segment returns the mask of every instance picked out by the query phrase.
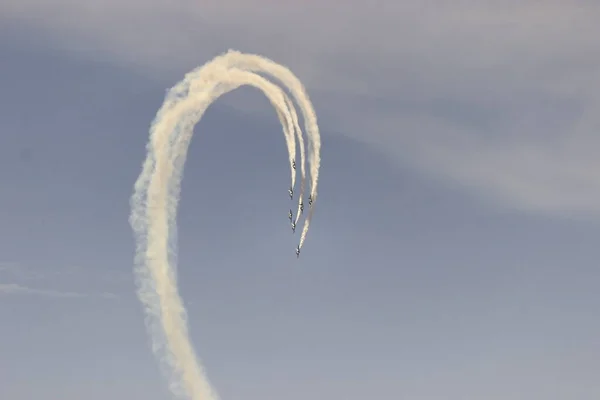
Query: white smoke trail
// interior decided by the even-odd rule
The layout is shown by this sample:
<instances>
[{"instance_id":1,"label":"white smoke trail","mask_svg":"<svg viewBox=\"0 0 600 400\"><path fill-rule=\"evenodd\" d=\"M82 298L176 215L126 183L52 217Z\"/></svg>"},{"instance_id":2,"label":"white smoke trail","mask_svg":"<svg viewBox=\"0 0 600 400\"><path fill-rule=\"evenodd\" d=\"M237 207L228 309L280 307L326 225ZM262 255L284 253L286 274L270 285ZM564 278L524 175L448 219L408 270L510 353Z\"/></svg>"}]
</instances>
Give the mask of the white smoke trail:
<instances>
[{"instance_id":1,"label":"white smoke trail","mask_svg":"<svg viewBox=\"0 0 600 400\"><path fill-rule=\"evenodd\" d=\"M288 149L291 177L291 188L295 187L296 171L294 167L295 155L296 151L295 146L295 140L293 131L294 127L292 126L290 127L283 113L276 108L276 112L281 125L282 125L286 141L286 145ZM291 112L295 113L295 109Z\"/></svg>"},{"instance_id":2,"label":"white smoke trail","mask_svg":"<svg viewBox=\"0 0 600 400\"><path fill-rule=\"evenodd\" d=\"M300 128L297 116L295 112L295 107L287 95L285 99L287 105L289 109L294 110L291 114L293 122L293 127L297 137L299 144L301 159L300 163L301 171L301 181L298 206L296 215L295 224L297 224L300 218L301 204L303 200L305 188L306 175L305 166L305 157L304 140L301 128Z\"/></svg>"},{"instance_id":3,"label":"white smoke trail","mask_svg":"<svg viewBox=\"0 0 600 400\"><path fill-rule=\"evenodd\" d=\"M188 336L187 315L177 289L176 264L177 260L176 233L176 216L184 164L194 127L210 104L220 96L242 85L250 85L262 90L276 110L286 136L286 141L291 160L295 159L294 130L301 141L301 169L303 173L302 187L304 183L304 154L302 133L299 129L297 115L291 101L281 89L254 72L270 74L283 83L292 82L287 88L294 96L302 111L309 140L313 201L315 200L318 175L320 140L313 109L299 80L286 68L260 56L231 51L216 58L186 75L184 79L170 90L151 127L150 139L147 148L148 153L131 199L132 210L130 220L136 239L135 271L138 295L145 308L147 325L152 338L153 350L158 356L165 373L169 376L170 388L174 394L188 397L193 400L214 400L218 399L196 357ZM300 249L309 227L306 219Z\"/></svg>"},{"instance_id":4,"label":"white smoke trail","mask_svg":"<svg viewBox=\"0 0 600 400\"><path fill-rule=\"evenodd\" d=\"M320 153L321 143L316 114L303 85L293 73L283 66L267 58L256 55L245 54L231 50L223 56L226 63L231 66L241 67L245 70L264 73L272 76L284 84L292 94L300 108L303 115L305 128L308 137L310 173L311 177L311 189L310 194L313 201L313 205L305 221L300 240L299 248L302 248L307 234L314 210L314 206L317 195L317 188L320 164Z\"/></svg>"}]
</instances>

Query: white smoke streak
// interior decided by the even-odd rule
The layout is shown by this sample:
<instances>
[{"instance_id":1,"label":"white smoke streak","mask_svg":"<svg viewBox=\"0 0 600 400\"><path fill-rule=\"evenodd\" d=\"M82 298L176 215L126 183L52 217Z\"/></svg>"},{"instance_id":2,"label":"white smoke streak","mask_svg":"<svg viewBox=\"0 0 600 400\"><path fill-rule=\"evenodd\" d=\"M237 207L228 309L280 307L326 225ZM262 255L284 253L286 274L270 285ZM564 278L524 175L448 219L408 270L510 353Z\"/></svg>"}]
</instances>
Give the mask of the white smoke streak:
<instances>
[{"instance_id":1,"label":"white smoke streak","mask_svg":"<svg viewBox=\"0 0 600 400\"><path fill-rule=\"evenodd\" d=\"M280 88L255 72L271 75L285 85L294 97L302 112L308 139L312 199L316 199L320 151L320 138L314 110L300 81L287 68L261 56L229 51L187 74L184 79L170 90L151 127L150 138L147 148L148 154L132 195L130 223L134 231L136 240L135 271L138 295L145 308L147 325L152 338L153 348L169 378L172 393L194 400L214 400L218 399L195 355L188 333L187 316L177 289L176 265L177 261L176 216L184 164L194 127L210 104L222 95L243 85L250 85L262 90L276 110L283 128L290 157L290 168L295 157L294 130L300 142L302 180L301 196L304 190L305 162L303 139L295 109L290 99ZM305 222L299 246L301 249L307 233L312 210ZM295 171L292 169L292 187L295 182Z\"/></svg>"},{"instance_id":2,"label":"white smoke streak","mask_svg":"<svg viewBox=\"0 0 600 400\"><path fill-rule=\"evenodd\" d=\"M309 155L308 160L310 165L311 187L311 194L313 202L313 206L309 212L308 216L305 221L300 240L299 248L302 248L307 234L314 210L314 206L317 195L317 187L320 164L320 153L321 143L319 130L315 111L309 98L302 84L299 80L289 69L266 58L258 55L246 54L231 50L223 56L227 60L224 62L231 67L239 67L249 71L265 73L272 76L284 84L291 93L300 108L303 115L305 128L308 138L309 150L308 148Z\"/></svg>"}]
</instances>

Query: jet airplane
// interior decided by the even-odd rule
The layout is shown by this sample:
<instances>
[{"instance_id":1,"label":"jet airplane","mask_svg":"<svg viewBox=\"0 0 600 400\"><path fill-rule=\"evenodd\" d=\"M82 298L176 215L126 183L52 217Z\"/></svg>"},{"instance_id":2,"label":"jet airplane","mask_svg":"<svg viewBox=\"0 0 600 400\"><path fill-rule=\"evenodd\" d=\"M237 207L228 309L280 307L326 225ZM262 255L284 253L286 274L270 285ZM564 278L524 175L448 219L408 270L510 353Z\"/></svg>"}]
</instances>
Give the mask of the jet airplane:
<instances>
[{"instance_id":1,"label":"jet airplane","mask_svg":"<svg viewBox=\"0 0 600 400\"><path fill-rule=\"evenodd\" d=\"M293 233L295 233L296 225L296 223L292 221L292 222L291 224Z\"/></svg>"},{"instance_id":2,"label":"jet airplane","mask_svg":"<svg viewBox=\"0 0 600 400\"><path fill-rule=\"evenodd\" d=\"M291 200L293 197L293 189L291 186L288 190L288 192Z\"/></svg>"},{"instance_id":3,"label":"jet airplane","mask_svg":"<svg viewBox=\"0 0 600 400\"><path fill-rule=\"evenodd\" d=\"M296 160L292 161L292 166L294 170L296 169L296 165L295 161Z\"/></svg>"},{"instance_id":4,"label":"jet airplane","mask_svg":"<svg viewBox=\"0 0 600 400\"><path fill-rule=\"evenodd\" d=\"M300 205L300 210L301 214L303 212L304 208L303 202L301 200Z\"/></svg>"},{"instance_id":5,"label":"jet airplane","mask_svg":"<svg viewBox=\"0 0 600 400\"><path fill-rule=\"evenodd\" d=\"M309 195L309 200L308 198L309 203L309 207L312 206L312 201L313 203L312 196L313 195Z\"/></svg>"},{"instance_id":6,"label":"jet airplane","mask_svg":"<svg viewBox=\"0 0 600 400\"><path fill-rule=\"evenodd\" d=\"M298 259L300 254L300 249L299 244L296 249L296 255Z\"/></svg>"},{"instance_id":7,"label":"jet airplane","mask_svg":"<svg viewBox=\"0 0 600 400\"><path fill-rule=\"evenodd\" d=\"M290 222L292 222L293 216L291 208L289 211L288 217Z\"/></svg>"}]
</instances>

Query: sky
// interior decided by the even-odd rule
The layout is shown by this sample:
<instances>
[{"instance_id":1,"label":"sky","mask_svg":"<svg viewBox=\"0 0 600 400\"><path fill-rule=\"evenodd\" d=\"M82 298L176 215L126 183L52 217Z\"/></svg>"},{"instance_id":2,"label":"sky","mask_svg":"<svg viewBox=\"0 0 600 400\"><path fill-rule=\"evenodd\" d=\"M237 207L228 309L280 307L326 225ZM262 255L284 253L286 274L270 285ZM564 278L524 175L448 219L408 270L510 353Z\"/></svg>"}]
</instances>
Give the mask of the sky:
<instances>
[{"instance_id":1,"label":"sky","mask_svg":"<svg viewBox=\"0 0 600 400\"><path fill-rule=\"evenodd\" d=\"M25 400L42 398L81 399L171 399L151 349L133 279L134 237L128 222L129 200L144 158L149 126L168 89L189 71L228 49L259 53L287 66L304 82L316 109L322 137L322 159L318 203L300 260L293 254L298 238L292 235L287 218L289 171L285 142L274 111L260 92L243 87L216 102L196 127L185 168L178 222L180 289L189 313L191 339L221 400L260 399L555 400L600 398L600 269L596 263L600 233L600 113L600 2L580 0L327 1L207 0L198 1L138 0L73 1L5 0L0 3L0 283L0 399Z\"/></svg>"}]
</instances>

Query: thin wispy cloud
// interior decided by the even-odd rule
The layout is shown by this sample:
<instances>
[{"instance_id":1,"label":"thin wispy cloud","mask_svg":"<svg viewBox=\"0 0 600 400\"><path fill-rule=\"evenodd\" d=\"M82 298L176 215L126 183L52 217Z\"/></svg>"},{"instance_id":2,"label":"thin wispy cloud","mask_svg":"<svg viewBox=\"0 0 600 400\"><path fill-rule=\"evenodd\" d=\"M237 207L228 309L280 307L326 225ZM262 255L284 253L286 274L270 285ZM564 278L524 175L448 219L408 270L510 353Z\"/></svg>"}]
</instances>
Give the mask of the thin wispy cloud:
<instances>
[{"instance_id":1,"label":"thin wispy cloud","mask_svg":"<svg viewBox=\"0 0 600 400\"><path fill-rule=\"evenodd\" d=\"M39 289L25 286L13 283L9 284L4 283L0 283L0 295L29 295L60 298L94 298L117 299L118 295L111 293L100 293L96 294L90 293L82 293L74 292L43 289Z\"/></svg>"},{"instance_id":2,"label":"thin wispy cloud","mask_svg":"<svg viewBox=\"0 0 600 400\"><path fill-rule=\"evenodd\" d=\"M82 292L41 288L30 284L16 283L14 282L34 282L36 286L55 286L56 283L61 283L64 287L65 281L69 285L76 285L81 286L85 274L82 274L83 269L75 267L56 268L48 271L42 271L16 263L0 263L0 294L5 295L31 295L51 297L76 298L83 298L83 297L115 299L120 296L110 292ZM2 283L8 280L13 281L10 283ZM99 278L95 275L94 279Z\"/></svg>"},{"instance_id":3,"label":"thin wispy cloud","mask_svg":"<svg viewBox=\"0 0 600 400\"><path fill-rule=\"evenodd\" d=\"M85 268L76 266L64 266L47 269L36 268L29 266L13 262L0 262L0 276L10 276L16 279L28 281L33 280L69 279L80 280L91 280L108 284L115 283L128 283L132 281L132 275L124 272L121 273L113 271L107 272L103 270Z\"/></svg>"}]
</instances>

